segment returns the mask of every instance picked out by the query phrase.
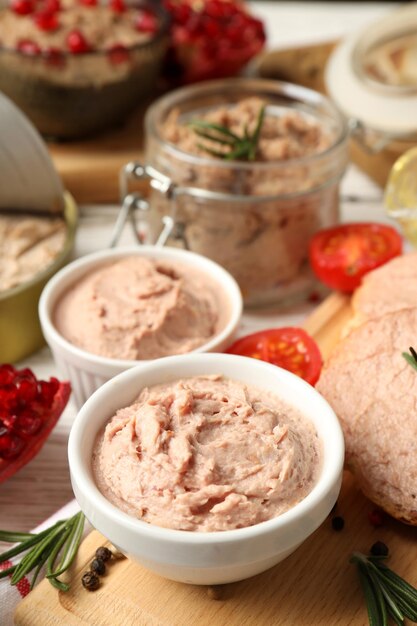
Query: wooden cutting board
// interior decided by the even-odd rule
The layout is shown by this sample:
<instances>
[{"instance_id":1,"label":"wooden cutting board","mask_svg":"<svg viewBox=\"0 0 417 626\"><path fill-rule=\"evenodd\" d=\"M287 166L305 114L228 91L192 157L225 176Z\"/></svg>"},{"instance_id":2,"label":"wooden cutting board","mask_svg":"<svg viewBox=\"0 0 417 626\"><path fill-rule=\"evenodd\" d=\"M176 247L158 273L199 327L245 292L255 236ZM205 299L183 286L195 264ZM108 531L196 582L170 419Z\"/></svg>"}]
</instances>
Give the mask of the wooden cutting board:
<instances>
[{"instance_id":1,"label":"wooden cutting board","mask_svg":"<svg viewBox=\"0 0 417 626\"><path fill-rule=\"evenodd\" d=\"M119 198L118 178L121 167L131 160L141 160L143 155L143 116L150 101L143 105L125 124L119 128L91 139L80 141L48 144L51 155L66 187L81 204L117 203ZM336 42L325 42L314 45L271 51L261 55L253 65L253 73L259 77L283 80L303 85L324 93L324 69L328 58ZM385 150L377 155L372 155L360 148L356 142L352 141L350 147L352 160L375 180L379 185L384 186L392 165L402 151L395 145L391 151Z\"/></svg>"},{"instance_id":2,"label":"wooden cutting board","mask_svg":"<svg viewBox=\"0 0 417 626\"><path fill-rule=\"evenodd\" d=\"M250 579L216 588L191 586L162 579L126 559L112 562L99 590L93 593L85 591L80 582L81 575L87 569L97 547L108 544L103 536L94 530L84 541L67 578L72 585L68 593L58 592L45 580L18 606L15 616L16 626L284 626L365 626L367 622L366 612L354 566L349 564L349 556L353 550L368 551L374 540L386 541L392 554L391 566L417 586L417 554L416 529L387 518L382 528L376 529L369 524L368 514L374 507L358 490L352 477L346 472L335 514L344 516L345 528L337 533L331 527L331 517L290 557L270 570ZM350 316L349 298L334 293L321 304L305 323L305 328L317 339L325 357L329 354Z\"/></svg>"}]
</instances>

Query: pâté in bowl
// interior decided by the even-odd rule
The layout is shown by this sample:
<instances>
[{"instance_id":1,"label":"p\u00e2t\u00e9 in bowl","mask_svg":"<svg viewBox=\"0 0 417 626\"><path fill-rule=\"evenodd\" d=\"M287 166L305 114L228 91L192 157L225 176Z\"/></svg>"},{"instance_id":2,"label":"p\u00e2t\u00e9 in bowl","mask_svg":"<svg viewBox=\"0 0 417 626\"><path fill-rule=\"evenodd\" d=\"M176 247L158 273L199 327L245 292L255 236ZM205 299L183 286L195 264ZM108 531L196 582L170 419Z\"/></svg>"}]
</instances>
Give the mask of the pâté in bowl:
<instances>
[{"instance_id":1,"label":"p\u00e2t\u00e9 in bowl","mask_svg":"<svg viewBox=\"0 0 417 626\"><path fill-rule=\"evenodd\" d=\"M106 250L86 256L74 262L50 281L42 294L39 311L43 331L57 364L71 380L76 401L80 406L98 386L122 371L146 360L193 351L221 351L230 344L240 320L242 309L242 300L239 288L233 278L220 266L208 259L190 252L173 248L161 248L150 246Z\"/></svg>"},{"instance_id":2,"label":"p\u00e2t\u00e9 in bowl","mask_svg":"<svg viewBox=\"0 0 417 626\"><path fill-rule=\"evenodd\" d=\"M322 523L334 504L340 488L343 463L343 439L337 419L325 401L311 386L285 370L256 360L224 354L189 354L155 360L122 373L98 389L79 412L70 435L69 456L73 488L82 509L93 525L124 552L146 567L167 578L195 584L218 584L246 578L269 568L290 554ZM110 470L103 446L122 445L128 444L129 453L110 455ZM292 479L303 481L309 475L314 478L307 489L290 487ZM270 503L279 500L280 489L283 496L281 513L274 518ZM143 482L140 465L152 467L150 480ZM137 494L142 490L145 498L133 499L131 489L136 477ZM130 443L124 438L128 430L131 434ZM158 500L167 515L161 514ZM292 422L291 412L298 417ZM288 447L294 451L287 456Z\"/></svg>"}]
</instances>

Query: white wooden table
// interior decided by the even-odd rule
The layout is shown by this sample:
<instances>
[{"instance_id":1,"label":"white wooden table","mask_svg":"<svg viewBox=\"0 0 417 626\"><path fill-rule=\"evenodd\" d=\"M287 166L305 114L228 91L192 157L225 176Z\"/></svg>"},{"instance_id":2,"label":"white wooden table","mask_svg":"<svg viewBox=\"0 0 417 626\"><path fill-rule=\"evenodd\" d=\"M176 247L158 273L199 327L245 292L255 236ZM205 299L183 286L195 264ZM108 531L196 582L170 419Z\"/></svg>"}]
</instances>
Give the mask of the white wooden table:
<instances>
[{"instance_id":1,"label":"white wooden table","mask_svg":"<svg viewBox=\"0 0 417 626\"><path fill-rule=\"evenodd\" d=\"M37 525L57 509L73 498L69 478L66 449L68 434L76 412L71 400L53 432L39 455L15 476L0 486L0 528L27 530ZM370 21L392 8L396 3L350 3L338 2L330 3L257 2L253 8L267 23L270 47L284 46L336 38L351 30L361 28ZM384 220L381 190L353 166L348 170L342 185L342 220L349 221ZM75 254L79 256L107 246L116 211L115 207L82 207ZM241 334L267 326L298 325L311 312L313 305L306 302L284 311L275 309L245 314L240 330ZM58 374L49 351L46 347L25 361L22 365L31 367L39 378ZM121 245L131 242L130 234L126 233Z\"/></svg>"}]
</instances>

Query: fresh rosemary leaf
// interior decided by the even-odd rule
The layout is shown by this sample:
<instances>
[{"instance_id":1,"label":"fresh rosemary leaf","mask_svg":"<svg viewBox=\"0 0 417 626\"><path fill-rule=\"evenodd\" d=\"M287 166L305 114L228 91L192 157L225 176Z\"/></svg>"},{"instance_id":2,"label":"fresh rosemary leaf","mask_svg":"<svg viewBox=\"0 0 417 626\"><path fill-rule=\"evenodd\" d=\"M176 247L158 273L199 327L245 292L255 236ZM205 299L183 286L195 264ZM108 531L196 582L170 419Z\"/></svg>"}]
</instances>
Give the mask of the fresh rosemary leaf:
<instances>
[{"instance_id":1,"label":"fresh rosemary leaf","mask_svg":"<svg viewBox=\"0 0 417 626\"><path fill-rule=\"evenodd\" d=\"M215 136L206 131L198 129L199 128L194 128L195 133L200 137L219 143L230 146L232 146L235 144L235 140L226 136L223 137L219 136Z\"/></svg>"},{"instance_id":2,"label":"fresh rosemary leaf","mask_svg":"<svg viewBox=\"0 0 417 626\"><path fill-rule=\"evenodd\" d=\"M416 370L417 370L417 352L411 347L410 346L409 351L411 353L403 352L402 355L407 362Z\"/></svg>"},{"instance_id":3,"label":"fresh rosemary leaf","mask_svg":"<svg viewBox=\"0 0 417 626\"><path fill-rule=\"evenodd\" d=\"M192 120L189 125L198 136L215 143L229 147L229 151L221 152L203 144L198 144L199 148L215 157L227 160L246 160L250 161L255 160L262 126L265 115L265 105L260 109L253 134L249 133L248 127L246 125L241 136L233 133L228 127L202 120Z\"/></svg>"},{"instance_id":4,"label":"fresh rosemary leaf","mask_svg":"<svg viewBox=\"0 0 417 626\"><path fill-rule=\"evenodd\" d=\"M77 553L82 537L84 527L85 519L84 515L81 512L76 515L72 524L71 530L65 545L60 563L55 571L47 574L47 578L53 577L57 577L68 569L72 563Z\"/></svg>"},{"instance_id":5,"label":"fresh rosemary leaf","mask_svg":"<svg viewBox=\"0 0 417 626\"><path fill-rule=\"evenodd\" d=\"M362 588L366 601L368 614L369 626L385 626L387 622L383 625L380 618L380 611L376 596L365 568L363 568L359 563L358 568L359 576Z\"/></svg>"},{"instance_id":6,"label":"fresh rosemary leaf","mask_svg":"<svg viewBox=\"0 0 417 626\"><path fill-rule=\"evenodd\" d=\"M18 564L0 572L0 579L11 575L11 584L15 586L27 573L34 571L31 583L32 589L44 565L46 564L47 577L52 585L62 591L68 591L69 585L58 579L58 575L63 574L71 564L78 550L82 537L85 519L83 513L79 512L69 519L57 522L51 527L37 534L11 532L7 531L0 531L1 540L21 542L0 555L0 563L21 553L26 553ZM59 565L55 568L55 563L59 555L61 556Z\"/></svg>"},{"instance_id":7,"label":"fresh rosemary leaf","mask_svg":"<svg viewBox=\"0 0 417 626\"><path fill-rule=\"evenodd\" d=\"M417 590L408 583L394 572L385 566L384 568L380 568L379 574L386 582L389 586L403 597L408 599L412 603L414 603L417 607Z\"/></svg>"},{"instance_id":8,"label":"fresh rosemary leaf","mask_svg":"<svg viewBox=\"0 0 417 626\"><path fill-rule=\"evenodd\" d=\"M218 158L225 158L225 153L209 148L201 144L196 144L198 145L196 146L205 151L209 154Z\"/></svg>"},{"instance_id":9,"label":"fresh rosemary leaf","mask_svg":"<svg viewBox=\"0 0 417 626\"><path fill-rule=\"evenodd\" d=\"M11 543L17 543L22 542L36 536L31 533L24 533L4 531L0 530L0 542Z\"/></svg>"},{"instance_id":10,"label":"fresh rosemary leaf","mask_svg":"<svg viewBox=\"0 0 417 626\"><path fill-rule=\"evenodd\" d=\"M379 606L379 611L381 618L381 626L388 626L388 613L383 594L377 580L375 580L375 573L369 570L368 574L375 594L376 600Z\"/></svg>"},{"instance_id":11,"label":"fresh rosemary leaf","mask_svg":"<svg viewBox=\"0 0 417 626\"><path fill-rule=\"evenodd\" d=\"M66 592L69 590L70 586L66 583L63 582L56 578L52 578L48 579L51 585L61 591Z\"/></svg>"},{"instance_id":12,"label":"fresh rosemary leaf","mask_svg":"<svg viewBox=\"0 0 417 626\"><path fill-rule=\"evenodd\" d=\"M14 565L6 569L0 571L0 579L4 578L8 576L13 573L17 566L18 565Z\"/></svg>"},{"instance_id":13,"label":"fresh rosemary leaf","mask_svg":"<svg viewBox=\"0 0 417 626\"><path fill-rule=\"evenodd\" d=\"M395 599L389 592L389 591L381 581L379 581L380 588L385 600L386 606L390 611L391 615L396 617L397 620L401 623L403 623L405 617L398 607L396 603Z\"/></svg>"},{"instance_id":14,"label":"fresh rosemary leaf","mask_svg":"<svg viewBox=\"0 0 417 626\"><path fill-rule=\"evenodd\" d=\"M255 150L258 143L262 126L264 120L265 112L265 107L262 107L258 119L254 134L253 135L253 146ZM252 159L253 160L256 156L254 152Z\"/></svg>"},{"instance_id":15,"label":"fresh rosemary leaf","mask_svg":"<svg viewBox=\"0 0 417 626\"><path fill-rule=\"evenodd\" d=\"M51 544L42 554L39 559L38 563L34 571L31 582L30 589L33 589L36 583L36 581L49 556L53 548L53 544Z\"/></svg>"},{"instance_id":16,"label":"fresh rosemary leaf","mask_svg":"<svg viewBox=\"0 0 417 626\"><path fill-rule=\"evenodd\" d=\"M62 574L73 559L80 544L84 523L84 515L80 512L68 520L60 521L51 527L37 534L0 531L0 536L3 541L18 542L18 544L0 555L0 563L5 561L21 553L27 552L18 564L0 572L0 579L11 575L11 584L15 585L26 575L33 570L34 573L31 584L32 589L39 574L46 562L50 563L48 574L53 575L49 582L62 591L67 591L69 586L56 578L56 572L52 572L56 558L68 539L69 545L64 549L59 569Z\"/></svg>"},{"instance_id":17,"label":"fresh rosemary leaf","mask_svg":"<svg viewBox=\"0 0 417 626\"><path fill-rule=\"evenodd\" d=\"M379 575L381 580L390 593L395 599L399 609L407 618L416 621L417 619L417 600L413 595L408 593L406 587L394 581L384 573L380 571ZM404 583L403 579L399 579Z\"/></svg>"},{"instance_id":18,"label":"fresh rosemary leaf","mask_svg":"<svg viewBox=\"0 0 417 626\"><path fill-rule=\"evenodd\" d=\"M224 126L214 123L202 120L192 120L189 125L195 129L193 130L205 130L203 129L215 131L221 135L229 137L235 141L240 141L241 137L231 131L228 127Z\"/></svg>"},{"instance_id":19,"label":"fresh rosemary leaf","mask_svg":"<svg viewBox=\"0 0 417 626\"><path fill-rule=\"evenodd\" d=\"M52 529L31 551L26 554L20 562L11 580L12 585L16 584L37 565L45 549L52 543L54 543L64 530L66 526L66 522L61 522Z\"/></svg>"},{"instance_id":20,"label":"fresh rosemary leaf","mask_svg":"<svg viewBox=\"0 0 417 626\"><path fill-rule=\"evenodd\" d=\"M62 534L54 546L48 558L47 563L47 577L50 583L55 587L63 591L67 591L69 588L69 586L61 581L55 576L53 574L53 569L55 565L55 562L61 549L68 539L71 533L72 529L73 522L71 520L71 525L67 526Z\"/></svg>"},{"instance_id":21,"label":"fresh rosemary leaf","mask_svg":"<svg viewBox=\"0 0 417 626\"><path fill-rule=\"evenodd\" d=\"M388 612L391 618L397 626L404 626L404 621L402 620L398 620L398 619L391 611L389 607L388 608Z\"/></svg>"},{"instance_id":22,"label":"fresh rosemary leaf","mask_svg":"<svg viewBox=\"0 0 417 626\"><path fill-rule=\"evenodd\" d=\"M0 563L10 559L15 556L27 550L31 547L39 543L59 522L51 528L45 530L37 534L30 537L30 538L11 548L0 555ZM4 536L8 534L11 535L13 534L6 531L0 531Z\"/></svg>"},{"instance_id":23,"label":"fresh rosemary leaf","mask_svg":"<svg viewBox=\"0 0 417 626\"><path fill-rule=\"evenodd\" d=\"M357 566L366 601L370 626L388 626L389 618L398 626L404 626L404 619L407 618L417 623L417 590L411 585L388 567L384 562L386 556L367 556L360 553L354 553L349 560Z\"/></svg>"},{"instance_id":24,"label":"fresh rosemary leaf","mask_svg":"<svg viewBox=\"0 0 417 626\"><path fill-rule=\"evenodd\" d=\"M60 563L55 571L48 572L47 578L55 578L66 571L70 566L76 556L83 534L85 517L80 511L74 518L67 540L66 540Z\"/></svg>"}]
</instances>

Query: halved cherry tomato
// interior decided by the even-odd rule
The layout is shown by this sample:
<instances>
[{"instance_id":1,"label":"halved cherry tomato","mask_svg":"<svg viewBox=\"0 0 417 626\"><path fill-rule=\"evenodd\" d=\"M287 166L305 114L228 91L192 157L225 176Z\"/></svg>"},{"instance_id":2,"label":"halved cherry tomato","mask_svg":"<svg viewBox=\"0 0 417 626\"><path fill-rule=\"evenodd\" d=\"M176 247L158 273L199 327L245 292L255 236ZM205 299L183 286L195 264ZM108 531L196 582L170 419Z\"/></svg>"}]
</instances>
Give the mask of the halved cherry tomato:
<instances>
[{"instance_id":1,"label":"halved cherry tomato","mask_svg":"<svg viewBox=\"0 0 417 626\"><path fill-rule=\"evenodd\" d=\"M351 223L318 231L311 240L309 253L311 266L317 277L328 287L346 292L351 292L359 286L364 275L402 253L402 239L398 232L392 227L376 223Z\"/></svg>"},{"instance_id":2,"label":"halved cherry tomato","mask_svg":"<svg viewBox=\"0 0 417 626\"><path fill-rule=\"evenodd\" d=\"M312 385L316 383L320 374L322 363L322 358L317 344L303 329L294 327L283 327L285 328L270 329L257 332L239 339L227 349L228 353L260 359L281 367L299 376Z\"/></svg>"}]
</instances>

